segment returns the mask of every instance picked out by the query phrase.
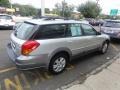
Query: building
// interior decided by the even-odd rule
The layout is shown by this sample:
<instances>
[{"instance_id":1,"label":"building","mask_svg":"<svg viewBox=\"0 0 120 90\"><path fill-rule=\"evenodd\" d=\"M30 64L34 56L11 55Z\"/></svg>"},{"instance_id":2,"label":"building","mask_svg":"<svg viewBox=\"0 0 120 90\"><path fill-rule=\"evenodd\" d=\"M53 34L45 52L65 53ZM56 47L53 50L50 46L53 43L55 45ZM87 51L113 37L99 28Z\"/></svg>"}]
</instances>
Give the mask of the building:
<instances>
[{"instance_id":1,"label":"building","mask_svg":"<svg viewBox=\"0 0 120 90\"><path fill-rule=\"evenodd\" d=\"M14 13L15 11L15 9L14 8L10 9L12 8L0 7L0 13Z\"/></svg>"}]
</instances>

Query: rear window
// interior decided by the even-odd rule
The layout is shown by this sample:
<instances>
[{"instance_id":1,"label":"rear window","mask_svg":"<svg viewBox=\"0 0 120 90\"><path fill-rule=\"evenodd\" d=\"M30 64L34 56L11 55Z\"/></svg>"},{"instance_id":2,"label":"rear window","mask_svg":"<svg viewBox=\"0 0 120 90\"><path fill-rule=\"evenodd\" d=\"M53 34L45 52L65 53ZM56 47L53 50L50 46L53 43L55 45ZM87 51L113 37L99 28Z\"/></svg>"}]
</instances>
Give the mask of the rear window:
<instances>
[{"instance_id":1,"label":"rear window","mask_svg":"<svg viewBox=\"0 0 120 90\"><path fill-rule=\"evenodd\" d=\"M14 33L16 37L20 39L25 40L29 39L35 31L34 29L35 25L34 24L26 23L22 23L15 31Z\"/></svg>"},{"instance_id":2,"label":"rear window","mask_svg":"<svg viewBox=\"0 0 120 90\"><path fill-rule=\"evenodd\" d=\"M103 26L106 27L119 28L120 28L120 22L114 21L109 21L105 22Z\"/></svg>"}]
</instances>

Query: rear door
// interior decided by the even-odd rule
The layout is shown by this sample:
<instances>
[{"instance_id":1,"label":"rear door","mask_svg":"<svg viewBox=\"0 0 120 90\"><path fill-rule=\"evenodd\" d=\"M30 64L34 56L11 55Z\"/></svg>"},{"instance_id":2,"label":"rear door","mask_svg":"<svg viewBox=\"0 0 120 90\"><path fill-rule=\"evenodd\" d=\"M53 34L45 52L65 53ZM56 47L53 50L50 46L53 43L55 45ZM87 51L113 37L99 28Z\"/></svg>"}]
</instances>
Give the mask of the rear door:
<instances>
[{"instance_id":1,"label":"rear door","mask_svg":"<svg viewBox=\"0 0 120 90\"><path fill-rule=\"evenodd\" d=\"M72 51L72 55L75 56L83 52L84 52L84 48L86 44L85 41L84 36L83 38L83 33L79 23L75 23L73 24L69 24L68 27L66 34L66 41L68 42L68 46L71 50Z\"/></svg>"}]
</instances>

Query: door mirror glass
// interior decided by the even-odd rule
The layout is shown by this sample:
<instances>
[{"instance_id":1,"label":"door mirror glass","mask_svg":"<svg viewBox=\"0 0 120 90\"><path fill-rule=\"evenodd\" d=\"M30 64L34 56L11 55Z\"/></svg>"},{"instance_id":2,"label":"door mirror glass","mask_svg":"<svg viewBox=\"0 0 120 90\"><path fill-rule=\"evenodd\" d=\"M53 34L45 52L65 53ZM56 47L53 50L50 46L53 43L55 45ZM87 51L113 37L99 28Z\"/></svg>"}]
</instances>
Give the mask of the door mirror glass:
<instances>
[{"instance_id":1,"label":"door mirror glass","mask_svg":"<svg viewBox=\"0 0 120 90\"><path fill-rule=\"evenodd\" d=\"M101 32L96 32L96 35L101 35Z\"/></svg>"}]
</instances>

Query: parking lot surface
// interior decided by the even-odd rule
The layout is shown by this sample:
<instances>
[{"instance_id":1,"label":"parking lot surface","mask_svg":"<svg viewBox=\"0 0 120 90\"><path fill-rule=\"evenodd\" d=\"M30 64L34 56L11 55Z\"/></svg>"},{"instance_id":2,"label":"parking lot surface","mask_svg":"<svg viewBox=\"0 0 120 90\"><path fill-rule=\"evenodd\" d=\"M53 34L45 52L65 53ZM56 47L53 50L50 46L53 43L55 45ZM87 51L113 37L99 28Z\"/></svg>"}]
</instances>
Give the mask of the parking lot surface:
<instances>
[{"instance_id":1,"label":"parking lot surface","mask_svg":"<svg viewBox=\"0 0 120 90\"><path fill-rule=\"evenodd\" d=\"M71 62L63 73L58 75L52 75L46 71L40 69L36 69L32 70L22 71L18 70L12 62L8 57L6 50L6 46L7 44L10 40L10 38L9 38L12 31L13 30L0 30L0 90L53 90L58 88L64 85L66 85L74 81L79 79L81 82L82 83L85 79L86 81L86 75L91 72L95 70L95 69L108 62L117 55L120 51L120 41L118 40L113 40L110 45L108 52L106 54L102 55L96 52L77 59Z\"/></svg>"}]
</instances>

